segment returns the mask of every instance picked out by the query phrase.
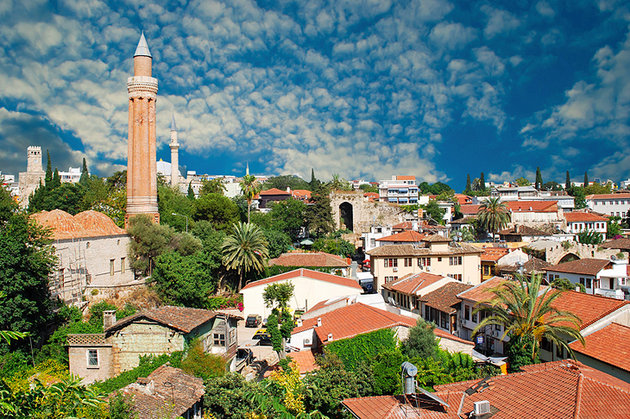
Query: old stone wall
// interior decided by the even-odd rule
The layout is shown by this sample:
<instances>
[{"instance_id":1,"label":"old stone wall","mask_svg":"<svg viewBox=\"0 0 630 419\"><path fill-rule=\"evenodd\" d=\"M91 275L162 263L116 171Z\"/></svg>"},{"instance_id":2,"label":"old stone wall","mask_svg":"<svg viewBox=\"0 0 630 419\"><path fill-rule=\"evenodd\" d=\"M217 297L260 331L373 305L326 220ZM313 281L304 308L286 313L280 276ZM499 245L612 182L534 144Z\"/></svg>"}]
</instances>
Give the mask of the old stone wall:
<instances>
[{"instance_id":1,"label":"old stone wall","mask_svg":"<svg viewBox=\"0 0 630 419\"><path fill-rule=\"evenodd\" d=\"M561 261L561 259L567 255L571 254L575 255L581 259L588 258L609 259L613 256L617 256L620 251L613 249L604 249L597 245L593 245L567 241L567 242L558 243L557 245L546 249L546 261L555 265ZM623 252L623 258L628 258L628 252Z\"/></svg>"},{"instance_id":2,"label":"old stone wall","mask_svg":"<svg viewBox=\"0 0 630 419\"><path fill-rule=\"evenodd\" d=\"M374 225L393 225L405 221L405 214L398 205L382 202L370 202L367 197L363 197L363 192L347 191L333 191L330 195L332 214L336 229L344 228L340 206L345 203L350 204L352 209L352 226L347 226L355 233L362 234L370 231L370 227Z\"/></svg>"}]
</instances>

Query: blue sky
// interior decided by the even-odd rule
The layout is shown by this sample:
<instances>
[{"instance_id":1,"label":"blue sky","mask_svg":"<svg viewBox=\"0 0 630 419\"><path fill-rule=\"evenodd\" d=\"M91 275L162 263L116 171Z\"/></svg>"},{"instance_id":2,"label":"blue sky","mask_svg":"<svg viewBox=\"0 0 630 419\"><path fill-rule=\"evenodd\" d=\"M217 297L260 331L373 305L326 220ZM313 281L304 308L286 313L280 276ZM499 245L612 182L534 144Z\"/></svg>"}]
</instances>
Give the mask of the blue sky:
<instances>
[{"instance_id":1,"label":"blue sky","mask_svg":"<svg viewBox=\"0 0 630 419\"><path fill-rule=\"evenodd\" d=\"M158 80L158 158L171 159L168 147L170 114L175 111L180 140L180 164L188 169L211 174L242 174L247 161L255 174L298 174L309 179L312 166L319 178L328 179L335 172L348 179L379 180L395 174L414 174L422 181L444 181L461 190L468 172L475 178L483 170L487 179L499 181L525 176L532 180L537 165L541 167L544 179L563 181L566 169L578 180L587 169L590 176L618 181L630 177L630 2L607 0L479 2L446 0L226 1L155 2L82 0L36 1L2 0L0 8L0 171L16 174L26 168L26 147L31 144L50 149L54 165L63 170L87 157L90 168L104 176L126 165L127 117L126 78L131 75L133 53L143 29L154 58L153 74Z\"/></svg>"}]
</instances>

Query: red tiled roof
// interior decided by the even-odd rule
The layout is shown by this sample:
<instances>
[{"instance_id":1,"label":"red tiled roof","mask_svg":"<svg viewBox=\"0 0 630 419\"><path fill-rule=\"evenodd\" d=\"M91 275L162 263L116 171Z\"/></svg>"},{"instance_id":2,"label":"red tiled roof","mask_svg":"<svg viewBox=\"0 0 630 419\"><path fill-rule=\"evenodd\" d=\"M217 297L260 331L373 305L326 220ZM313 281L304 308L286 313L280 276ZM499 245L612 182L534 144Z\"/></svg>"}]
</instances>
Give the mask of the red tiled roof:
<instances>
[{"instance_id":1,"label":"red tiled roof","mask_svg":"<svg viewBox=\"0 0 630 419\"><path fill-rule=\"evenodd\" d=\"M601 222L601 221L605 222L609 219L600 215L589 212L568 212L563 214L567 222Z\"/></svg>"},{"instance_id":2,"label":"red tiled roof","mask_svg":"<svg viewBox=\"0 0 630 419\"><path fill-rule=\"evenodd\" d=\"M433 331L435 336L438 338L451 340L457 342L464 344L470 345L471 346L475 346L475 343L458 337L450 333L443 330L439 329L436 327Z\"/></svg>"},{"instance_id":3,"label":"red tiled roof","mask_svg":"<svg viewBox=\"0 0 630 419\"><path fill-rule=\"evenodd\" d=\"M605 200L626 199L630 199L630 193L620 193L616 194L601 194L589 195L585 197L585 199L590 200Z\"/></svg>"},{"instance_id":4,"label":"red tiled roof","mask_svg":"<svg viewBox=\"0 0 630 419\"><path fill-rule=\"evenodd\" d=\"M327 282L350 287L359 290L363 290L356 280L345 278L339 276L321 272L303 268L295 270L270 277L248 283L241 289L247 289L276 282L283 280L297 279L303 277Z\"/></svg>"},{"instance_id":5,"label":"red tiled roof","mask_svg":"<svg viewBox=\"0 0 630 419\"><path fill-rule=\"evenodd\" d=\"M291 190L291 193L292 197L299 199L306 200L310 200L312 195L312 192L308 190L301 190L295 189L297 190Z\"/></svg>"},{"instance_id":6,"label":"red tiled roof","mask_svg":"<svg viewBox=\"0 0 630 419\"><path fill-rule=\"evenodd\" d=\"M125 230L116 226L112 219L102 213L90 210L79 213L73 216L66 212L58 209L50 211L42 211L31 215L31 218L44 227L51 229L53 239L58 240L77 238L84 238L108 236L122 235L126 234Z\"/></svg>"},{"instance_id":7,"label":"red tiled roof","mask_svg":"<svg viewBox=\"0 0 630 419\"><path fill-rule=\"evenodd\" d=\"M513 212L558 212L557 201L510 201L505 203L506 207Z\"/></svg>"},{"instance_id":8,"label":"red tiled roof","mask_svg":"<svg viewBox=\"0 0 630 419\"><path fill-rule=\"evenodd\" d=\"M377 239L377 241L388 242L418 242L424 239L426 235L413 230L405 231L381 238Z\"/></svg>"},{"instance_id":9,"label":"red tiled roof","mask_svg":"<svg viewBox=\"0 0 630 419\"><path fill-rule=\"evenodd\" d=\"M220 313L208 310L184 307L172 306L163 306L152 310L143 311L127 317L118 321L106 329L106 332L121 328L137 319L146 318L176 329L185 333L189 333L197 327L204 324L215 317Z\"/></svg>"},{"instance_id":10,"label":"red tiled roof","mask_svg":"<svg viewBox=\"0 0 630 419\"><path fill-rule=\"evenodd\" d=\"M509 249L505 248L490 247L484 248L484 252L481 255L481 261L490 262L496 262L501 258L509 253Z\"/></svg>"},{"instance_id":11,"label":"red tiled roof","mask_svg":"<svg viewBox=\"0 0 630 419\"><path fill-rule=\"evenodd\" d=\"M396 176L396 180L416 180L416 177L414 176L408 176L402 175L404 176Z\"/></svg>"},{"instance_id":12,"label":"red tiled roof","mask_svg":"<svg viewBox=\"0 0 630 419\"><path fill-rule=\"evenodd\" d=\"M292 333L296 333L314 328L319 340L324 344L329 343L328 337L331 333L334 340L346 339L358 335L386 328L391 328L397 326L404 326L411 327L415 325L416 321L409 317L396 314L361 303L355 303L323 314L315 318L307 319L303 320L302 326L295 328ZM321 319L322 326L317 327L317 318Z\"/></svg>"},{"instance_id":13,"label":"red tiled roof","mask_svg":"<svg viewBox=\"0 0 630 419\"><path fill-rule=\"evenodd\" d=\"M373 200L377 200L379 199L379 195L378 193L370 192L365 192L363 196L368 198L368 200L373 201Z\"/></svg>"},{"instance_id":14,"label":"red tiled roof","mask_svg":"<svg viewBox=\"0 0 630 419\"><path fill-rule=\"evenodd\" d=\"M495 276L477 285L472 288L457 295L457 297L475 302L479 302L486 301L494 297L494 293L490 292L489 290L497 287L502 285L507 280L504 278Z\"/></svg>"},{"instance_id":15,"label":"red tiled roof","mask_svg":"<svg viewBox=\"0 0 630 419\"><path fill-rule=\"evenodd\" d=\"M602 296L589 294L573 291L565 291L554 301L552 306L557 309L570 312L578 316L581 321L580 326L581 330L601 319L624 306L630 303L630 301L619 300Z\"/></svg>"},{"instance_id":16,"label":"red tiled roof","mask_svg":"<svg viewBox=\"0 0 630 419\"><path fill-rule=\"evenodd\" d=\"M415 295L424 288L446 278L442 276L425 272L422 272L417 274L409 274L399 279L385 283L382 288L402 293Z\"/></svg>"},{"instance_id":17,"label":"red tiled roof","mask_svg":"<svg viewBox=\"0 0 630 419\"><path fill-rule=\"evenodd\" d=\"M282 254L277 258L268 260L268 265L271 266L275 265L293 267L333 267L346 268L351 265L347 261L336 255L330 254L323 252L291 252Z\"/></svg>"},{"instance_id":18,"label":"red tiled roof","mask_svg":"<svg viewBox=\"0 0 630 419\"><path fill-rule=\"evenodd\" d=\"M281 190L276 188L270 188L272 189L265 190L260 192L259 195L263 196L264 195L290 195L290 193L285 190Z\"/></svg>"},{"instance_id":19,"label":"red tiled roof","mask_svg":"<svg viewBox=\"0 0 630 419\"><path fill-rule=\"evenodd\" d=\"M579 274L595 276L602 270L612 264L612 262L606 259L584 258L551 266L544 269L546 271L565 273Z\"/></svg>"},{"instance_id":20,"label":"red tiled roof","mask_svg":"<svg viewBox=\"0 0 630 419\"><path fill-rule=\"evenodd\" d=\"M461 205L460 208L460 212L464 215L476 215L478 212L481 205L477 204L468 204L466 205Z\"/></svg>"},{"instance_id":21,"label":"red tiled roof","mask_svg":"<svg viewBox=\"0 0 630 419\"><path fill-rule=\"evenodd\" d=\"M614 249L618 249L628 251L630 250L630 238L618 238L620 239L615 239L607 241L601 244L600 246L604 248Z\"/></svg>"},{"instance_id":22,"label":"red tiled roof","mask_svg":"<svg viewBox=\"0 0 630 419\"><path fill-rule=\"evenodd\" d=\"M454 194L454 196L457 200L459 205L471 204L472 203L472 199L470 196L463 194Z\"/></svg>"},{"instance_id":23,"label":"red tiled roof","mask_svg":"<svg viewBox=\"0 0 630 419\"><path fill-rule=\"evenodd\" d=\"M442 236L438 234L434 234L426 236L421 240L428 243L433 243L446 242L451 243L452 239Z\"/></svg>"},{"instance_id":24,"label":"red tiled roof","mask_svg":"<svg viewBox=\"0 0 630 419\"><path fill-rule=\"evenodd\" d=\"M625 418L630 416L630 384L573 360L563 360L523 367L524 372L495 376L488 380L489 387L482 391L467 395L461 409L464 418L470 418L475 402L486 400L496 410L491 418L559 418ZM348 399L341 402L357 417L362 419L417 418L458 418L458 412L464 391L477 384L480 379L436 386L435 395L447 403L448 407L440 405L423 395L406 399L402 396L382 396Z\"/></svg>"},{"instance_id":25,"label":"red tiled roof","mask_svg":"<svg viewBox=\"0 0 630 419\"><path fill-rule=\"evenodd\" d=\"M394 225L392 226L392 230L404 230L402 231L408 230L412 230L413 228L413 223L409 221L405 221Z\"/></svg>"},{"instance_id":26,"label":"red tiled roof","mask_svg":"<svg viewBox=\"0 0 630 419\"><path fill-rule=\"evenodd\" d=\"M300 374L304 374L315 370L320 367L317 365L314 352L310 350L304 350L297 352L293 352L287 355L289 357L297 364Z\"/></svg>"},{"instance_id":27,"label":"red tiled roof","mask_svg":"<svg viewBox=\"0 0 630 419\"><path fill-rule=\"evenodd\" d=\"M569 346L575 351L616 367L630 372L630 327L615 323L613 323L603 328L584 337L585 341L585 346L578 341L573 342Z\"/></svg>"},{"instance_id":28,"label":"red tiled roof","mask_svg":"<svg viewBox=\"0 0 630 419\"><path fill-rule=\"evenodd\" d=\"M458 310L452 306L459 304L462 300L457 295L473 287L470 285L458 282L449 282L441 287L422 296L421 299L427 305L443 312L451 314Z\"/></svg>"}]
</instances>

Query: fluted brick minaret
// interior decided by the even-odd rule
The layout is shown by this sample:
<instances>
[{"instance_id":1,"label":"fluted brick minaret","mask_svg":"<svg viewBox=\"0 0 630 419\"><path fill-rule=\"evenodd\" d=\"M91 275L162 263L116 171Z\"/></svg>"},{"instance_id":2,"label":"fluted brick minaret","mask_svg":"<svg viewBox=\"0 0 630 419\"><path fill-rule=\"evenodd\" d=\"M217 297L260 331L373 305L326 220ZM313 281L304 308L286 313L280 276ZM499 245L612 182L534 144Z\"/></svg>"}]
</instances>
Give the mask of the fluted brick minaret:
<instances>
[{"instance_id":1,"label":"fluted brick minaret","mask_svg":"<svg viewBox=\"0 0 630 419\"><path fill-rule=\"evenodd\" d=\"M126 225L130 217L139 214L149 214L155 222L159 222L157 198L156 140L156 105L158 85L158 80L152 77L152 57L143 33L134 55L134 76L128 78L127 85L129 100L129 124L128 147L127 184L127 204Z\"/></svg>"},{"instance_id":2,"label":"fluted brick minaret","mask_svg":"<svg viewBox=\"0 0 630 419\"><path fill-rule=\"evenodd\" d=\"M179 182L179 178L178 151L179 146L177 129L173 113L171 122L170 133L170 138L171 140L169 145L171 152L171 186L178 186Z\"/></svg>"}]
</instances>

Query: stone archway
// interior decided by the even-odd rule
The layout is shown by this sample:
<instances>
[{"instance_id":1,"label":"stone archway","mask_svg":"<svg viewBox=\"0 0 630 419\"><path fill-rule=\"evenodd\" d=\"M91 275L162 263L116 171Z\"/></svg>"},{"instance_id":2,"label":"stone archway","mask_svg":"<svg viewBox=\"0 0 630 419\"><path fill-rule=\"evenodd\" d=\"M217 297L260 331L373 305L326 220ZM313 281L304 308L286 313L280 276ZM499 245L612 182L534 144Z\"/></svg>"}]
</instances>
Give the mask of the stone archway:
<instances>
[{"instance_id":1,"label":"stone archway","mask_svg":"<svg viewBox=\"0 0 630 419\"><path fill-rule=\"evenodd\" d=\"M353 222L353 205L348 202L344 202L339 205L340 223L345 225L348 230L354 231Z\"/></svg>"},{"instance_id":2,"label":"stone archway","mask_svg":"<svg viewBox=\"0 0 630 419\"><path fill-rule=\"evenodd\" d=\"M567 253L560 259L558 263L563 263L581 259L579 256L573 253Z\"/></svg>"}]
</instances>

